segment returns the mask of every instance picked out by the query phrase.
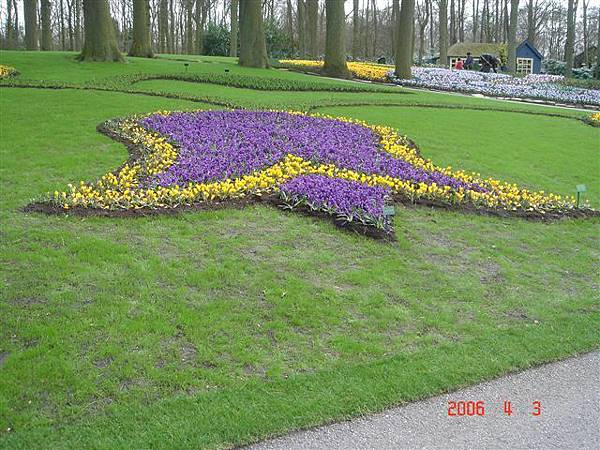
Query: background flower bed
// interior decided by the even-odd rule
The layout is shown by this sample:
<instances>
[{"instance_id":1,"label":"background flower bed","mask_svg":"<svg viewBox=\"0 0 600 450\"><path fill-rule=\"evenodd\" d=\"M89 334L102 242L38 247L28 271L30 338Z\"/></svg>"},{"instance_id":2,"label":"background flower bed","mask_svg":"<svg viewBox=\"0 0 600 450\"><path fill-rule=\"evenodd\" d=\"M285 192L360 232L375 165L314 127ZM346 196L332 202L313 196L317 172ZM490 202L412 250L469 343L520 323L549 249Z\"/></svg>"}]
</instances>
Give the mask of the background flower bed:
<instances>
[{"instance_id":1,"label":"background flower bed","mask_svg":"<svg viewBox=\"0 0 600 450\"><path fill-rule=\"evenodd\" d=\"M505 74L485 73L472 71L436 68L425 68L413 67L413 78L409 80L396 79L390 74L391 79L398 84L404 86L427 88L454 92L473 93L499 97L531 99L582 105L600 106L600 91L569 86L560 83L563 77L555 75L542 75L532 74L521 78Z\"/></svg>"},{"instance_id":2,"label":"background flower bed","mask_svg":"<svg viewBox=\"0 0 600 450\"><path fill-rule=\"evenodd\" d=\"M490 96L540 100L590 106L600 106L600 91L579 86L566 84L564 77L560 75L532 74L522 77L517 77L506 74L484 73L475 71L459 70L435 67L412 67L413 78L409 80L395 79L393 66L358 62L348 62L348 67L355 78L378 82L393 82L403 86L425 88L453 92L472 93ZM322 67L322 61L299 60L281 60L280 63L285 67L303 71L318 72Z\"/></svg>"}]
</instances>

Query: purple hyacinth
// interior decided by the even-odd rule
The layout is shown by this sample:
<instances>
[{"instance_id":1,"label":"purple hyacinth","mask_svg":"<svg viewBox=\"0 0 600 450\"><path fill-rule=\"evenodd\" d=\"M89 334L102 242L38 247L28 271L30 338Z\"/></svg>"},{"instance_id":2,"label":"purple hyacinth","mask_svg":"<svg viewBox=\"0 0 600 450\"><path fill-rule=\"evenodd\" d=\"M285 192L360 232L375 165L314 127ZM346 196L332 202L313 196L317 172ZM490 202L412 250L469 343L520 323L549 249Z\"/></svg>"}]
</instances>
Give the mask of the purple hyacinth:
<instances>
[{"instance_id":1,"label":"purple hyacinth","mask_svg":"<svg viewBox=\"0 0 600 450\"><path fill-rule=\"evenodd\" d=\"M163 173L156 176L150 183L164 186L194 182L206 182L238 177L269 167L290 153L318 164L334 164L338 167L369 174L387 175L404 180L450 187L483 190L479 186L466 183L436 171L428 172L378 149L378 136L367 127L337 120L290 114L283 112L237 111L224 111L179 112L168 115L153 115L142 120L142 125L167 137L181 147L176 162Z\"/></svg>"},{"instance_id":2,"label":"purple hyacinth","mask_svg":"<svg viewBox=\"0 0 600 450\"><path fill-rule=\"evenodd\" d=\"M367 219L372 222L383 220L385 200L389 193L389 189L375 186L370 186L354 181L312 174L297 177L284 183L280 187L282 196L289 203L300 201L305 201L311 208L330 212L351 219Z\"/></svg>"}]
</instances>

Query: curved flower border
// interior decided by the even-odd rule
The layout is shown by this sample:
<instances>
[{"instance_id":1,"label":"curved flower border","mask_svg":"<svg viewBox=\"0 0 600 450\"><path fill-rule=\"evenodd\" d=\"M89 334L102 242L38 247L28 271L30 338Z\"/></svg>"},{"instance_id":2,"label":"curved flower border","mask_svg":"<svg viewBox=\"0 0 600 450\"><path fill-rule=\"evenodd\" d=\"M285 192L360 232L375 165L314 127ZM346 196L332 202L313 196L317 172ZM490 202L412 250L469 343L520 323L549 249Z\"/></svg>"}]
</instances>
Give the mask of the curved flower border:
<instances>
[{"instance_id":1,"label":"curved flower border","mask_svg":"<svg viewBox=\"0 0 600 450\"><path fill-rule=\"evenodd\" d=\"M586 123L594 127L600 128L600 112L596 112L598 113L593 113L586 117L584 120Z\"/></svg>"},{"instance_id":2,"label":"curved flower border","mask_svg":"<svg viewBox=\"0 0 600 450\"><path fill-rule=\"evenodd\" d=\"M17 76L19 73L14 67L5 65L0 65L0 78L5 78Z\"/></svg>"},{"instance_id":3,"label":"curved flower border","mask_svg":"<svg viewBox=\"0 0 600 450\"><path fill-rule=\"evenodd\" d=\"M30 205L29 209L52 213L72 212L85 214L96 213L106 214L159 212L200 207L213 207L231 202L244 203L261 199L279 199L278 204L283 204L280 186L293 178L306 175L320 175L389 189L392 202L415 203L448 208L458 208L496 215L554 219L566 216L598 215L587 205L576 209L576 198L519 188L516 184L503 182L490 178L482 178L480 174L436 166L431 160L423 158L415 144L390 127L368 124L361 120L317 114L307 114L314 117L357 124L368 128L379 136L379 149L416 167L431 172L435 171L483 189L454 188L399 179L386 175L361 173L353 170L340 168L332 164L320 164L289 154L272 166L238 178L204 183L191 182L185 185L142 187L141 179L163 172L176 161L179 149L177 145L158 133L146 129L140 125L142 119L152 114L168 115L174 112L160 111L155 113L108 121L98 126L98 130L127 145L131 156L120 168L91 183L82 181L77 185L70 185L67 191L56 191L41 201ZM289 114L302 115L299 111L288 111Z\"/></svg>"}]
</instances>

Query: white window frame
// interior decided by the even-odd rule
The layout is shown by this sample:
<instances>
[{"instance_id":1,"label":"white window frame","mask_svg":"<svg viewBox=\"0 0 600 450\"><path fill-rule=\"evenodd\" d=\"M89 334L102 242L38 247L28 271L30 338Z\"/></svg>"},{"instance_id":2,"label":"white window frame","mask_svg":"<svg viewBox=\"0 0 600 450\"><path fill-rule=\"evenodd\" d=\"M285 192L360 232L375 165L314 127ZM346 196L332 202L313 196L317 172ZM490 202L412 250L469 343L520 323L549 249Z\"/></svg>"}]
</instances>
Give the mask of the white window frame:
<instances>
[{"instance_id":1,"label":"white window frame","mask_svg":"<svg viewBox=\"0 0 600 450\"><path fill-rule=\"evenodd\" d=\"M518 57L517 59L516 57L516 72L523 75L532 74L533 72L533 58L522 58Z\"/></svg>"}]
</instances>

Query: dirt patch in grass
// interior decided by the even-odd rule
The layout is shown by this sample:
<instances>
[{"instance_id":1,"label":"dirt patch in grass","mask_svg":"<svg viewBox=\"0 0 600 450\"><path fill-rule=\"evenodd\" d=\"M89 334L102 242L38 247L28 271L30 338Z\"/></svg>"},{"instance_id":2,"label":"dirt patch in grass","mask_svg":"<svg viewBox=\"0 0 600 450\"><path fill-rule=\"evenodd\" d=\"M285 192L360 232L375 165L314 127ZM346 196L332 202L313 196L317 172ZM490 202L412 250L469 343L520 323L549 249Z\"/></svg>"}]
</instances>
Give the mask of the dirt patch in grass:
<instances>
[{"instance_id":1,"label":"dirt patch in grass","mask_svg":"<svg viewBox=\"0 0 600 450\"><path fill-rule=\"evenodd\" d=\"M93 362L94 366L98 369L105 369L109 366L111 365L114 360L115 359L111 356L107 357L96 360Z\"/></svg>"},{"instance_id":2,"label":"dirt patch in grass","mask_svg":"<svg viewBox=\"0 0 600 450\"><path fill-rule=\"evenodd\" d=\"M482 283L487 284L495 284L504 283L505 279L501 272L501 268L500 265L492 261L488 260L478 264L479 269L483 272L483 274L480 279Z\"/></svg>"}]
</instances>

